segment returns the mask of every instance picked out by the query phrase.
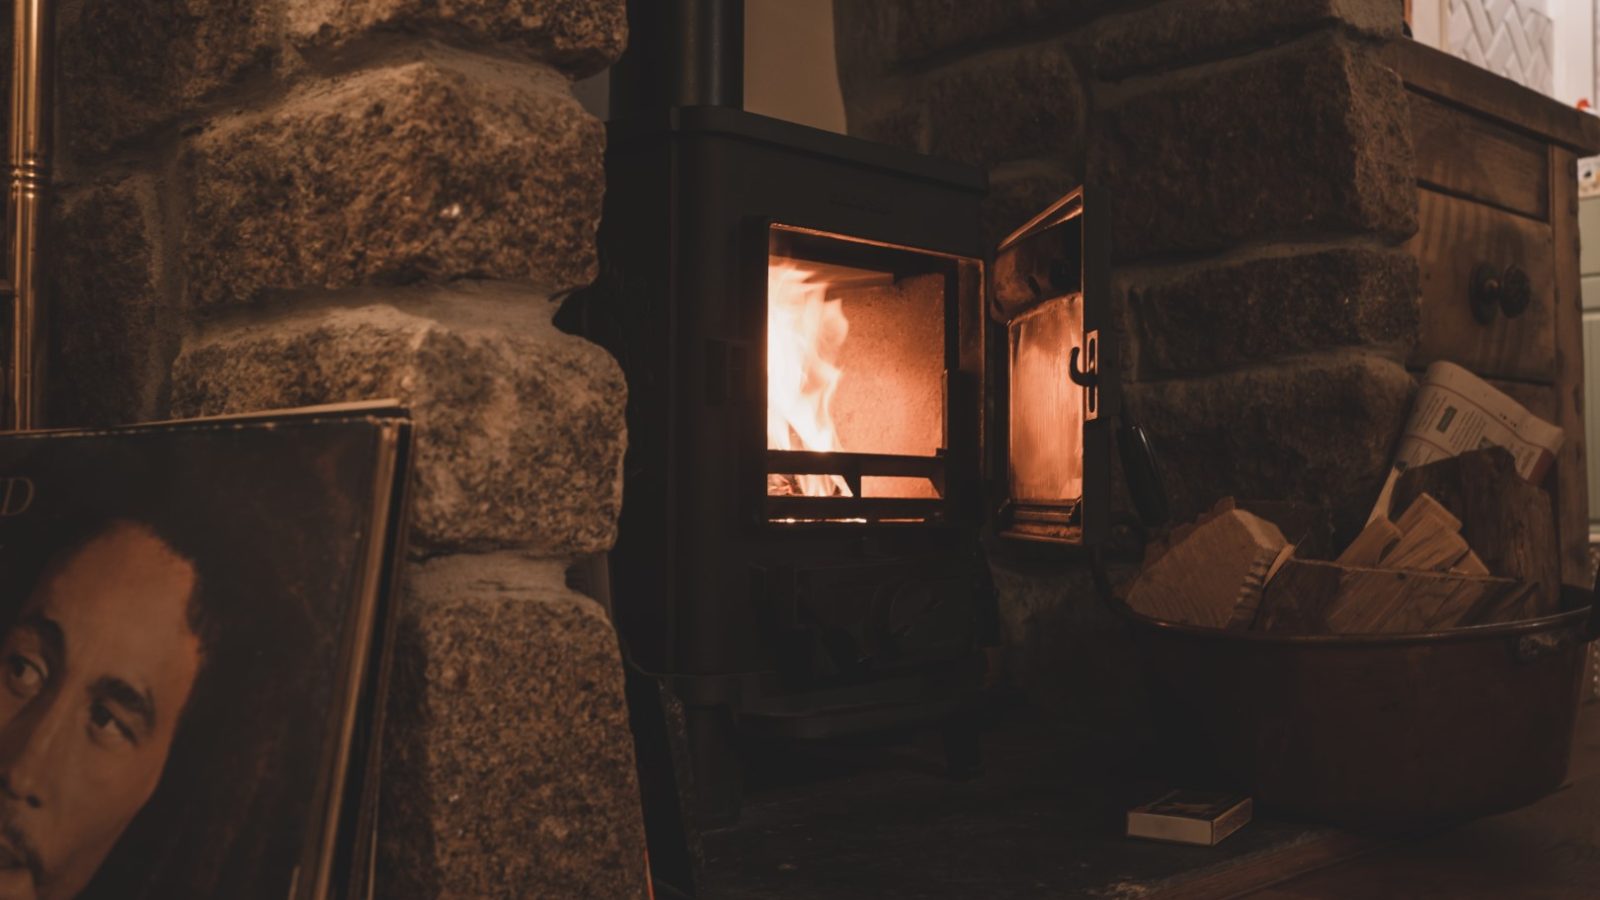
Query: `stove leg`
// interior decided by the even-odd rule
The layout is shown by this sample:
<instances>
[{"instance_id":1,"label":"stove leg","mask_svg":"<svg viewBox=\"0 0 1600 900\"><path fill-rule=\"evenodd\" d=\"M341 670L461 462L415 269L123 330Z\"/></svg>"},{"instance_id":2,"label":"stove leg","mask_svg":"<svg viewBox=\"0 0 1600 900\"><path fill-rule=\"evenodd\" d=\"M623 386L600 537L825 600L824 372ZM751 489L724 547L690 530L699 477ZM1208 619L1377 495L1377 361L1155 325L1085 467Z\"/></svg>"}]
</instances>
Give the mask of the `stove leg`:
<instances>
[{"instance_id":1,"label":"stove leg","mask_svg":"<svg viewBox=\"0 0 1600 900\"><path fill-rule=\"evenodd\" d=\"M739 817L742 794L742 773L732 708L727 706L695 707L685 707L686 726L694 780L695 816L702 828L724 827L736 823Z\"/></svg>"},{"instance_id":2,"label":"stove leg","mask_svg":"<svg viewBox=\"0 0 1600 900\"><path fill-rule=\"evenodd\" d=\"M960 781L970 780L982 774L982 760L980 730L977 717L968 713L954 715L945 721L941 727L948 774L952 779Z\"/></svg>"}]
</instances>

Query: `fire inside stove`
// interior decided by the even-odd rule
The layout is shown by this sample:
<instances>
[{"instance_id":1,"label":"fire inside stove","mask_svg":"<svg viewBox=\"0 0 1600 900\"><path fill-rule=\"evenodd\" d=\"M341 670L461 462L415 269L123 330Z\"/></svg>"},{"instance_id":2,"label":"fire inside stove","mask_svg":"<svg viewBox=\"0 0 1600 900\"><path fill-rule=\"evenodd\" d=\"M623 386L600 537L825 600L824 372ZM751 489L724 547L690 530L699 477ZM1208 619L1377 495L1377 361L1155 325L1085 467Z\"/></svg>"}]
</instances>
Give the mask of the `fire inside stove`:
<instances>
[{"instance_id":1,"label":"fire inside stove","mask_svg":"<svg viewBox=\"0 0 1600 900\"><path fill-rule=\"evenodd\" d=\"M943 516L947 458L947 373L953 292L961 289L964 260L773 225L767 271L767 513L772 522L926 522Z\"/></svg>"}]
</instances>

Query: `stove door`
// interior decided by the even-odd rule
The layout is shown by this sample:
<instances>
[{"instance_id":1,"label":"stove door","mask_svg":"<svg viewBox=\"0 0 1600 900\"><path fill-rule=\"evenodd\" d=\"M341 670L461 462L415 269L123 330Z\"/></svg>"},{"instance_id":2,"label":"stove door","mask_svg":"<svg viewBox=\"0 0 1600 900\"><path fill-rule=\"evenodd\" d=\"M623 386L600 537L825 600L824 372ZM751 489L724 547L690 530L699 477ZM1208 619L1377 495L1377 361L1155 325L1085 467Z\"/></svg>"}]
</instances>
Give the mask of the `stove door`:
<instances>
[{"instance_id":1,"label":"stove door","mask_svg":"<svg viewBox=\"0 0 1600 900\"><path fill-rule=\"evenodd\" d=\"M1107 325L1110 260L1102 195L1079 187L1005 239L996 252L990 287L991 359L996 359L991 427L994 472L991 481L1000 497L998 533L1017 539L1076 545L1097 543L1107 531L1110 416L1101 414L1116 401L1116 363Z\"/></svg>"}]
</instances>

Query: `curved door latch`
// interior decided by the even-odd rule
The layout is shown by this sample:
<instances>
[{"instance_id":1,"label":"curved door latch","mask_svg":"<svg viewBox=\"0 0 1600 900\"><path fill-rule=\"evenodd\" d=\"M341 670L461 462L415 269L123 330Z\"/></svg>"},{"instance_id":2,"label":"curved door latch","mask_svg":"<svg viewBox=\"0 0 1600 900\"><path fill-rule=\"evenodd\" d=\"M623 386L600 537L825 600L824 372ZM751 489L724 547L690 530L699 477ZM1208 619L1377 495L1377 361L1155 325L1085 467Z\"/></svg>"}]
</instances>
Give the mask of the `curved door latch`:
<instances>
[{"instance_id":1,"label":"curved door latch","mask_svg":"<svg viewBox=\"0 0 1600 900\"><path fill-rule=\"evenodd\" d=\"M1098 331L1089 331L1085 336L1083 348L1073 347L1070 352L1068 374L1071 381L1085 389L1085 422L1098 417L1098 391L1100 380L1098 352Z\"/></svg>"}]
</instances>

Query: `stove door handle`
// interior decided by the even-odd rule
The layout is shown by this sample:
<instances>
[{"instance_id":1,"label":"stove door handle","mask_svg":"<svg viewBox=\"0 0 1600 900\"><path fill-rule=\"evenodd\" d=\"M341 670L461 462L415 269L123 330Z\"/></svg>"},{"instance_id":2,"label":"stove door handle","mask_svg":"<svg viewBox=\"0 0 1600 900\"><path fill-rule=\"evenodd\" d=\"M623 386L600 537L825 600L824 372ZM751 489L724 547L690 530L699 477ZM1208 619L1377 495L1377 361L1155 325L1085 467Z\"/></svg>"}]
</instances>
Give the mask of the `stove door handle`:
<instances>
[{"instance_id":1,"label":"stove door handle","mask_svg":"<svg viewBox=\"0 0 1600 900\"><path fill-rule=\"evenodd\" d=\"M1083 357L1082 348L1074 347L1070 350L1068 375L1071 381L1081 387L1093 389L1099 386L1099 372L1093 365L1087 370L1080 367L1080 361Z\"/></svg>"}]
</instances>

